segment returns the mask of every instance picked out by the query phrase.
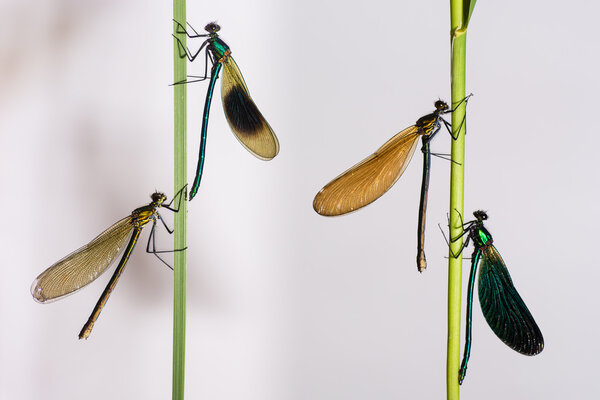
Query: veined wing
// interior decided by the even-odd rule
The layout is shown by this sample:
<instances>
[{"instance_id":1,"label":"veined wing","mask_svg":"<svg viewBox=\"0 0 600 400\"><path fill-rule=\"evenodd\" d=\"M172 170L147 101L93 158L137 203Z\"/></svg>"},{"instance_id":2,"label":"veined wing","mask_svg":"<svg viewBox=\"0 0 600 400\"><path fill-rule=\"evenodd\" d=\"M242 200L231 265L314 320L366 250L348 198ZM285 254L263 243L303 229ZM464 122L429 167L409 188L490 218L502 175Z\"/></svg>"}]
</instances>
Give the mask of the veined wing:
<instances>
[{"instance_id":1,"label":"veined wing","mask_svg":"<svg viewBox=\"0 0 600 400\"><path fill-rule=\"evenodd\" d=\"M278 154L279 148L278 140L271 128L253 101L240 71L233 58L230 56L224 60L223 65L222 90L221 90L223 106L227 120L232 130L242 145L249 151L257 157L264 160L270 160Z\"/></svg>"},{"instance_id":2,"label":"veined wing","mask_svg":"<svg viewBox=\"0 0 600 400\"><path fill-rule=\"evenodd\" d=\"M316 212L325 216L333 216L345 214L370 204L386 192L400 177L409 163L416 148L421 133L416 126L412 126L397 134L389 140L374 153L339 176L322 188L313 201L313 207Z\"/></svg>"},{"instance_id":3,"label":"veined wing","mask_svg":"<svg viewBox=\"0 0 600 400\"><path fill-rule=\"evenodd\" d=\"M95 280L108 268L123 249L132 232L131 215L117 222L99 235L89 243L60 260L41 273L32 283L31 292L35 300L41 303L45 303L55 301L80 289Z\"/></svg>"},{"instance_id":4,"label":"veined wing","mask_svg":"<svg viewBox=\"0 0 600 400\"><path fill-rule=\"evenodd\" d=\"M498 251L491 245L482 249L483 253L479 275L479 297L482 311L489 326L503 342L514 350L525 355L536 355L543 350L544 343L542 334L533 317L514 286L509 273Z\"/></svg>"}]
</instances>

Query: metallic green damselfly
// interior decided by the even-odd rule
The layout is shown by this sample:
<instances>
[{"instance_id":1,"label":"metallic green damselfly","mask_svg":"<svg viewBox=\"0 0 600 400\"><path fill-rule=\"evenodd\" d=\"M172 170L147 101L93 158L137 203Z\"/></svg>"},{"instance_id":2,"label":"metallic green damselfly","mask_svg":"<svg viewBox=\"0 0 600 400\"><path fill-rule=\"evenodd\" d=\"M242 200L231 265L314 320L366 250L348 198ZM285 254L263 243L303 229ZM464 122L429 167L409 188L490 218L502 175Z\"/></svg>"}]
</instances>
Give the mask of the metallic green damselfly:
<instances>
[{"instance_id":1,"label":"metallic green damselfly","mask_svg":"<svg viewBox=\"0 0 600 400\"><path fill-rule=\"evenodd\" d=\"M459 384L465 379L472 343L472 308L475 279L478 264L481 264L479 273L478 288L480 305L487 323L500 340L514 350L522 354L530 356L539 354L544 349L544 340L541 332L533 317L515 287L501 255L493 244L492 236L482 223L488 218L486 212L479 210L474 212L475 220L462 224L463 233L455 238L451 239L452 243L466 235L467 238L462 246L461 251L472 241L474 248L471 258L471 268L469 277L467 297L466 324L465 345L463 359L459 372Z\"/></svg>"},{"instance_id":2,"label":"metallic green damselfly","mask_svg":"<svg viewBox=\"0 0 600 400\"><path fill-rule=\"evenodd\" d=\"M218 33L220 26L212 21L203 28L209 33L200 35L190 26L195 34L191 34L179 23L175 21L177 28L177 33L185 33L189 38L208 37L193 55L174 35L186 57L192 62L205 48L205 74L197 79L180 83L188 83L209 79L208 72L208 61L212 64L204 108L201 134L199 155L195 177L189 195L189 200L193 199L198 191L204 166L207 134L210 108L216 82L222 69L223 73L221 93L224 112L230 127L241 144L252 154L261 160L271 160L279 153L279 142L272 129L255 104L250 95L248 88L227 44L219 38Z\"/></svg>"}]
</instances>

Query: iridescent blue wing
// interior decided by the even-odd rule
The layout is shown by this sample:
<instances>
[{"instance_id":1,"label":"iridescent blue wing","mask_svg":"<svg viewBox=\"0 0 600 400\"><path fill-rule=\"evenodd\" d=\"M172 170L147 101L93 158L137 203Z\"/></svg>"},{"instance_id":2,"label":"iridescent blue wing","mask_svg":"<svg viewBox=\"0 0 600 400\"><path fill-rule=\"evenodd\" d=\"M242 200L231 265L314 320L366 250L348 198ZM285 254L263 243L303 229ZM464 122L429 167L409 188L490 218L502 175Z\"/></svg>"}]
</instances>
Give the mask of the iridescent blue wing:
<instances>
[{"instance_id":1,"label":"iridescent blue wing","mask_svg":"<svg viewBox=\"0 0 600 400\"><path fill-rule=\"evenodd\" d=\"M543 350L544 342L542 334L533 317L514 286L509 273L498 251L493 245L482 248L483 255L480 267L478 288L481 308L487 322L496 335L508 346L519 353L532 356L538 354Z\"/></svg>"}]
</instances>

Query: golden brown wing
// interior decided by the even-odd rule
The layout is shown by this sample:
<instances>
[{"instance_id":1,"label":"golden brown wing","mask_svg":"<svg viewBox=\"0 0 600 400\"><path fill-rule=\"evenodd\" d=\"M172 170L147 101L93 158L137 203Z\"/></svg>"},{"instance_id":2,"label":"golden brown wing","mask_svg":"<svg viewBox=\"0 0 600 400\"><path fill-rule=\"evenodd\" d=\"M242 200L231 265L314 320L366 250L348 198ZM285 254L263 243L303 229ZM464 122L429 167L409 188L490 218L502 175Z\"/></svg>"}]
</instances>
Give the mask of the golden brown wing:
<instances>
[{"instance_id":1,"label":"golden brown wing","mask_svg":"<svg viewBox=\"0 0 600 400\"><path fill-rule=\"evenodd\" d=\"M373 154L343 173L325 186L314 198L313 207L316 212L325 216L333 216L345 214L370 204L386 192L401 176L411 159L421 134L417 126L411 126L394 136L382 146Z\"/></svg>"},{"instance_id":2,"label":"golden brown wing","mask_svg":"<svg viewBox=\"0 0 600 400\"><path fill-rule=\"evenodd\" d=\"M45 303L57 300L82 288L94 280L106 270L123 249L133 229L130 215L117 222L99 235L89 243L60 260L41 273L32 283L31 292L35 300L41 303Z\"/></svg>"},{"instance_id":3,"label":"golden brown wing","mask_svg":"<svg viewBox=\"0 0 600 400\"><path fill-rule=\"evenodd\" d=\"M227 120L232 130L242 145L249 151L257 157L264 160L270 160L278 154L279 148L278 140L273 131L251 98L249 92L242 75L233 58L230 56L224 60L223 65L222 90L221 90L223 106Z\"/></svg>"}]
</instances>

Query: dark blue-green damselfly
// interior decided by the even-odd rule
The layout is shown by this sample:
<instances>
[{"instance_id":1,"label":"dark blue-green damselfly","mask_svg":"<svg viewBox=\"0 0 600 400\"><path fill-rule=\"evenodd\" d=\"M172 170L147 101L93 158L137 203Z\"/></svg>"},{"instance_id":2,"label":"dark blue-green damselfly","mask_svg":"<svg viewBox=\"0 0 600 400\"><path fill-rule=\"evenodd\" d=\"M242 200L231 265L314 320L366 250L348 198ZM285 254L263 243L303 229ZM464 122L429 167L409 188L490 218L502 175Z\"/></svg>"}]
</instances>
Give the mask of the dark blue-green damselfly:
<instances>
[{"instance_id":1,"label":"dark blue-green damselfly","mask_svg":"<svg viewBox=\"0 0 600 400\"><path fill-rule=\"evenodd\" d=\"M205 161L207 132L210 108L216 82L222 69L223 72L221 93L224 112L230 127L241 144L252 154L261 160L271 160L279 153L279 142L272 129L255 104L250 95L248 88L227 44L218 37L220 26L213 22L205 26L206 34L199 34L190 26L194 34L188 33L184 26L176 21L177 33L184 33L190 38L206 37L207 38L198 50L193 54L175 36L185 56L192 62L205 48L205 71L203 75L194 80L186 81L186 83L205 80L210 78L205 101L202 124L199 155L195 177L189 195L189 200L193 199L198 192ZM209 78L208 74L208 66L209 60L212 65Z\"/></svg>"},{"instance_id":2,"label":"dark blue-green damselfly","mask_svg":"<svg viewBox=\"0 0 600 400\"><path fill-rule=\"evenodd\" d=\"M544 340L541 332L532 315L514 286L510 275L500 254L494 245L492 237L482 222L488 218L486 212L479 210L474 212L475 220L462 224L463 233L455 238L451 238L451 243L467 235L459 254L472 240L474 248L471 258L471 268L469 278L467 296L465 346L463 358L459 372L459 383L462 383L466 375L468 361L470 356L472 341L472 309L476 272L479 263L480 265L478 288L480 305L484 316L489 326L497 336L501 340L508 346L519 353L530 356L539 354L544 349Z\"/></svg>"}]
</instances>

